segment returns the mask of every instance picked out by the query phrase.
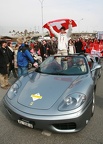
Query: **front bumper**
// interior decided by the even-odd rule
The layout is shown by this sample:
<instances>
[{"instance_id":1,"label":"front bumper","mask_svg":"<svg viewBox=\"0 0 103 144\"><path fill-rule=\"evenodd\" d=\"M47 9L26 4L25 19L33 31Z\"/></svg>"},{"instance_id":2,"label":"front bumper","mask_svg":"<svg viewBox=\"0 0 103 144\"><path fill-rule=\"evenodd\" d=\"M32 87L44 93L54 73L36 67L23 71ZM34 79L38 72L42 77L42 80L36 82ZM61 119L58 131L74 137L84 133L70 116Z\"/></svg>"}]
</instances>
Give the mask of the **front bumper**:
<instances>
[{"instance_id":1,"label":"front bumper","mask_svg":"<svg viewBox=\"0 0 103 144\"><path fill-rule=\"evenodd\" d=\"M61 133L70 133L77 132L83 129L86 125L90 119L91 117L92 102L89 103L84 110L71 114L66 115L52 116L54 115L50 116L41 115L37 114L39 115L33 115L25 113L22 112L18 110L8 103L5 99L5 98L3 99L4 105L7 111L11 117L13 119L17 121L19 120L26 121L34 126L33 127L33 128L42 129L43 129L56 132Z\"/></svg>"}]
</instances>

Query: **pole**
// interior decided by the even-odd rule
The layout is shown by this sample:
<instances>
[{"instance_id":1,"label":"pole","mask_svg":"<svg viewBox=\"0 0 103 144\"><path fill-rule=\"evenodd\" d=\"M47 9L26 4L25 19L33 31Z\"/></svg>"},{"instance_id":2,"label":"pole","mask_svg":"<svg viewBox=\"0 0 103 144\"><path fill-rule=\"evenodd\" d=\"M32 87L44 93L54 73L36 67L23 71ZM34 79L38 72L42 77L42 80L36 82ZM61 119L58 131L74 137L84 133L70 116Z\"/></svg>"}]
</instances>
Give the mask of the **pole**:
<instances>
[{"instance_id":1,"label":"pole","mask_svg":"<svg viewBox=\"0 0 103 144\"><path fill-rule=\"evenodd\" d=\"M42 39L44 37L43 24L43 1L45 0L39 0L41 4L41 15L42 23L41 21L42 27Z\"/></svg>"}]
</instances>

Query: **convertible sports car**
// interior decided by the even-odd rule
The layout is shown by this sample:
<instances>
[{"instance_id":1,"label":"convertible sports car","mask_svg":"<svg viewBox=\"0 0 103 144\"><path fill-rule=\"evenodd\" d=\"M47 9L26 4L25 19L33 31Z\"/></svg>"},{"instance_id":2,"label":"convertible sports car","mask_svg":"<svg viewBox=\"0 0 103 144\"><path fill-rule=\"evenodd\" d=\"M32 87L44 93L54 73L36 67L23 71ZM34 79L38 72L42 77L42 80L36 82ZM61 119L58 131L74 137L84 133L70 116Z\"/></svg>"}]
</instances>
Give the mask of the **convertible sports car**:
<instances>
[{"instance_id":1,"label":"convertible sports car","mask_svg":"<svg viewBox=\"0 0 103 144\"><path fill-rule=\"evenodd\" d=\"M32 72L27 75L20 77L12 86L4 97L3 101L6 109L12 118L20 124L27 126L31 128L35 128L48 130L56 132L65 133L77 132L83 129L93 115L95 107L95 97L96 85L98 77L97 71L101 69L101 65L97 62L90 67L90 62L88 59L87 55L74 54L76 55L60 56L52 56L48 57L45 61L41 63L39 67ZM88 62L89 61L89 65Z\"/></svg>"}]
</instances>

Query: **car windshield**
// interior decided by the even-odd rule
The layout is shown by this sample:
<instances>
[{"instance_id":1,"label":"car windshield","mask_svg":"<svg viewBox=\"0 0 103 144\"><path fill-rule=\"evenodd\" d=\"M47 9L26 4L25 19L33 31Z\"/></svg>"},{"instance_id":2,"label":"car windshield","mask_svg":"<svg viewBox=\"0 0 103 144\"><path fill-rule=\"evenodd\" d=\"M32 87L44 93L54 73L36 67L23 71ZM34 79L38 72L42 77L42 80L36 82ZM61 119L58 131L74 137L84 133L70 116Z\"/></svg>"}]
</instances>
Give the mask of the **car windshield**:
<instances>
[{"instance_id":1,"label":"car windshield","mask_svg":"<svg viewBox=\"0 0 103 144\"><path fill-rule=\"evenodd\" d=\"M48 57L45 61L43 61L39 67L39 68L36 69L37 72L48 74L57 75L79 75L86 74L87 72L87 66L86 61L84 57L80 56L72 55L74 56L52 56Z\"/></svg>"}]
</instances>

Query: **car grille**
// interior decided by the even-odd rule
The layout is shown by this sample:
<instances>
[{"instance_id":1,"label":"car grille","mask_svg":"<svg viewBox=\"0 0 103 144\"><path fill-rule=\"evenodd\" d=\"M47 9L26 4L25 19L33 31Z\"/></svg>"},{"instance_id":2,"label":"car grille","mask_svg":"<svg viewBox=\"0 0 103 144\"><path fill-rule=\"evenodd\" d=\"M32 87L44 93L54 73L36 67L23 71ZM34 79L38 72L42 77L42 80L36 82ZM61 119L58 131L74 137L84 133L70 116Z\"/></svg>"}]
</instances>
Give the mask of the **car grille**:
<instances>
[{"instance_id":1,"label":"car grille","mask_svg":"<svg viewBox=\"0 0 103 144\"><path fill-rule=\"evenodd\" d=\"M66 123L54 124L53 125L56 129L63 130L69 130L76 129L76 123L72 122L70 123Z\"/></svg>"}]
</instances>

